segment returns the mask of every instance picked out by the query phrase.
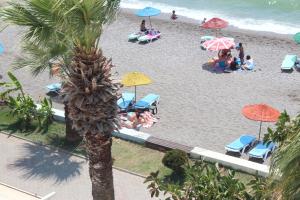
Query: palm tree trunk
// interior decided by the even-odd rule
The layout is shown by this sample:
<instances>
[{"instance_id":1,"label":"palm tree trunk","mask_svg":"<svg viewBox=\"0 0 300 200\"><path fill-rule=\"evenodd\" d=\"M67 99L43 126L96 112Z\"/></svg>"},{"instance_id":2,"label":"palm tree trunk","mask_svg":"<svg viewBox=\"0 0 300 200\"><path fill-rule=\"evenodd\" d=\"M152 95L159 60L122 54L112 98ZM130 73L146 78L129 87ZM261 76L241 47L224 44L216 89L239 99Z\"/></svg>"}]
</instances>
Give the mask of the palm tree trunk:
<instances>
[{"instance_id":1,"label":"palm tree trunk","mask_svg":"<svg viewBox=\"0 0 300 200\"><path fill-rule=\"evenodd\" d=\"M66 142L71 143L76 143L82 141L82 137L80 136L79 132L75 130L72 126L73 122L72 121L69 117L69 110L67 102L64 102L65 117L66 131L66 138L65 136Z\"/></svg>"},{"instance_id":2,"label":"palm tree trunk","mask_svg":"<svg viewBox=\"0 0 300 200\"><path fill-rule=\"evenodd\" d=\"M85 136L88 157L89 159L89 172L92 184L92 192L93 200L114 200L113 176L112 171L112 162L111 149L112 141L111 137L99 134L95 134L87 133Z\"/></svg>"}]
</instances>

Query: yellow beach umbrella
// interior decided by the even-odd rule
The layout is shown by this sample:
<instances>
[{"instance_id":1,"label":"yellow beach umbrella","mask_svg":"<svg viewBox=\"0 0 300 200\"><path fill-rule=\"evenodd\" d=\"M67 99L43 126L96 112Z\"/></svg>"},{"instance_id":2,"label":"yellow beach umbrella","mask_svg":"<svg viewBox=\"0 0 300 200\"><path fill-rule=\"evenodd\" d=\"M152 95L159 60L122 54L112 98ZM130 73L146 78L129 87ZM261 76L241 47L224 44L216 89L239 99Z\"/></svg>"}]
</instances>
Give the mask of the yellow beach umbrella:
<instances>
[{"instance_id":1,"label":"yellow beach umbrella","mask_svg":"<svg viewBox=\"0 0 300 200\"><path fill-rule=\"evenodd\" d=\"M131 72L124 75L121 82L124 86L129 87L135 86L135 101L136 99L136 86L144 85L148 85L148 84L152 83L152 80L146 75L140 72Z\"/></svg>"}]
</instances>

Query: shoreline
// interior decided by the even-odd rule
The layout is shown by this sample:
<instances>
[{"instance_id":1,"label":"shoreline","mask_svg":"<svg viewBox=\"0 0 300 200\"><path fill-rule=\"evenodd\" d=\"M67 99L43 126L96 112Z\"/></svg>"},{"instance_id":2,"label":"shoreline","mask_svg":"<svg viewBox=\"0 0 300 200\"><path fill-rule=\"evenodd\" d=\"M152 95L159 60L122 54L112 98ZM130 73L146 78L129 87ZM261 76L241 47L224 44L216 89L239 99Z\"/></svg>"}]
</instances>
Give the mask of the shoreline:
<instances>
[{"instance_id":1,"label":"shoreline","mask_svg":"<svg viewBox=\"0 0 300 200\"><path fill-rule=\"evenodd\" d=\"M284 40L291 40L293 43L293 34L282 34L273 32L261 31L247 29L243 29L236 27L233 26L229 24L227 28L221 30L220 32L227 33L227 34L234 33L240 33L252 35L259 35L263 37L269 37L276 38ZM186 17L181 15L176 15L179 17L175 20L170 20L171 12L169 13L161 13L161 14L157 16L151 17L151 21L160 21L174 23L183 23L197 28L205 32L213 32L213 31L202 29L200 27L200 21L195 19ZM135 15L135 12L139 9L124 8L120 8L120 13L121 15L125 15L127 17L135 17L141 21L144 17L139 17ZM146 24L148 19L146 16Z\"/></svg>"}]
</instances>

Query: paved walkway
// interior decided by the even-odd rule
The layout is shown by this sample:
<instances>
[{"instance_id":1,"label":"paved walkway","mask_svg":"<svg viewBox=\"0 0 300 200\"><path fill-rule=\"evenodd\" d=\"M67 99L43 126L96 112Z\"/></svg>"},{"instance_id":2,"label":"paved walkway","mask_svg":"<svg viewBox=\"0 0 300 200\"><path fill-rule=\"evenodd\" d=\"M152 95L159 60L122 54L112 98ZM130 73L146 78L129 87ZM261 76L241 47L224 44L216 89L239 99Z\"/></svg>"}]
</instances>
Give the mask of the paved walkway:
<instances>
[{"instance_id":1,"label":"paved walkway","mask_svg":"<svg viewBox=\"0 0 300 200\"><path fill-rule=\"evenodd\" d=\"M19 139L0 133L0 182L2 182L20 189L42 196L54 191L57 193L51 200L64 200L68 199L73 200L87 200L92 199L91 194L91 185L88 173L88 164L86 160L63 152L54 151L49 148ZM151 199L144 183L143 185L143 178L126 173L118 170L114 170L114 180L116 200L144 200Z\"/></svg>"}]
</instances>

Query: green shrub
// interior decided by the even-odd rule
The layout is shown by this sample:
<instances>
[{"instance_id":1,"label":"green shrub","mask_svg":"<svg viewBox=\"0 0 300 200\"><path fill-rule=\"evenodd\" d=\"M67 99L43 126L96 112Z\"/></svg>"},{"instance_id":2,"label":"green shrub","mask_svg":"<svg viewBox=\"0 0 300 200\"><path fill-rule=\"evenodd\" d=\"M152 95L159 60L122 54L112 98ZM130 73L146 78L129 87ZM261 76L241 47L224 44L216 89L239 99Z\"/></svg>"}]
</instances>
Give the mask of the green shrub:
<instances>
[{"instance_id":1,"label":"green shrub","mask_svg":"<svg viewBox=\"0 0 300 200\"><path fill-rule=\"evenodd\" d=\"M176 149L174 150L168 151L163 158L162 163L167 167L175 171L177 171L181 170L183 165L185 165L188 161L188 155L183 151Z\"/></svg>"},{"instance_id":2,"label":"green shrub","mask_svg":"<svg viewBox=\"0 0 300 200\"><path fill-rule=\"evenodd\" d=\"M39 128L48 128L49 125L53 122L53 118L52 103L51 99L44 98L41 102L41 106L37 111L36 117L39 123Z\"/></svg>"},{"instance_id":3,"label":"green shrub","mask_svg":"<svg viewBox=\"0 0 300 200\"><path fill-rule=\"evenodd\" d=\"M30 96L26 95L22 96L23 95L19 95L15 98L9 96L8 105L11 109L11 115L16 116L18 116L17 117L23 128L27 129L31 123L35 118L36 114L36 106L33 100Z\"/></svg>"}]
</instances>

